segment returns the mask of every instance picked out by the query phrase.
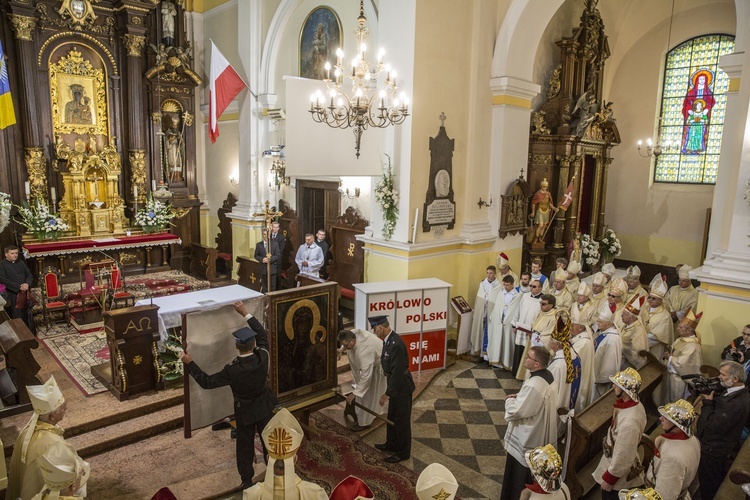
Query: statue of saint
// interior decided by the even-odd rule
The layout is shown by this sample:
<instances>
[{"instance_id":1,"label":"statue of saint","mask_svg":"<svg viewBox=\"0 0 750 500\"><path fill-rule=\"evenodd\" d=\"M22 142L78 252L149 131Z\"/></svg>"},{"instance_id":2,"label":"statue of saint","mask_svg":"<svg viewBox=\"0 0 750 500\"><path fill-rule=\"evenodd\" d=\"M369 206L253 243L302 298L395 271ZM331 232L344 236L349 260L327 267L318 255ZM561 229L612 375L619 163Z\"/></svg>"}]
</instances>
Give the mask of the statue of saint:
<instances>
[{"instance_id":1,"label":"statue of saint","mask_svg":"<svg viewBox=\"0 0 750 500\"><path fill-rule=\"evenodd\" d=\"M535 235L533 243L543 243L543 239L547 228L554 214L550 210L557 210L550 192L548 191L549 183L545 177L541 183L540 188L532 197L530 218L532 218L535 226Z\"/></svg>"},{"instance_id":2,"label":"statue of saint","mask_svg":"<svg viewBox=\"0 0 750 500\"><path fill-rule=\"evenodd\" d=\"M169 175L170 182L179 182L183 180L184 148L184 143L180 126L180 118L178 114L171 114L171 126L165 133L164 140L164 144L166 164L166 168Z\"/></svg>"},{"instance_id":3,"label":"statue of saint","mask_svg":"<svg viewBox=\"0 0 750 500\"><path fill-rule=\"evenodd\" d=\"M174 46L175 20L177 13L175 5L170 0L164 0L161 5L162 21L162 40L163 44L169 47Z\"/></svg>"},{"instance_id":4,"label":"statue of saint","mask_svg":"<svg viewBox=\"0 0 750 500\"><path fill-rule=\"evenodd\" d=\"M322 79L326 78L325 64L328 58L328 36L323 23L318 23L315 34L314 33L312 44L312 53L313 71L316 79Z\"/></svg>"},{"instance_id":5,"label":"statue of saint","mask_svg":"<svg viewBox=\"0 0 750 500\"><path fill-rule=\"evenodd\" d=\"M77 84L72 84L69 88L71 96L71 100L66 103L64 112L65 114L65 123L72 124L82 124L89 125L93 124L92 114L90 104L90 98L85 96L84 86Z\"/></svg>"}]
</instances>

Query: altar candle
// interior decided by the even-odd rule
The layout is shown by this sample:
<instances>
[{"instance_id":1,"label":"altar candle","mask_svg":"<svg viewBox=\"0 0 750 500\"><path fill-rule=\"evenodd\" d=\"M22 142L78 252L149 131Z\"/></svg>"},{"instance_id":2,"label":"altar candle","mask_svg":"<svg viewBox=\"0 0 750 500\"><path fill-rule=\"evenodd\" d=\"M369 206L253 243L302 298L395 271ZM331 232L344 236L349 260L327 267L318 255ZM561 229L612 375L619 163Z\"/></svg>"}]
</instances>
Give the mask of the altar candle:
<instances>
[{"instance_id":1,"label":"altar candle","mask_svg":"<svg viewBox=\"0 0 750 500\"><path fill-rule=\"evenodd\" d=\"M133 189L134 197L137 201L138 195L138 187L136 184Z\"/></svg>"},{"instance_id":2,"label":"altar candle","mask_svg":"<svg viewBox=\"0 0 750 500\"><path fill-rule=\"evenodd\" d=\"M156 191L156 180L152 180L152 191Z\"/></svg>"},{"instance_id":3,"label":"altar candle","mask_svg":"<svg viewBox=\"0 0 750 500\"><path fill-rule=\"evenodd\" d=\"M55 187L51 187L51 199L53 203L57 200L56 195L56 189Z\"/></svg>"},{"instance_id":4,"label":"altar candle","mask_svg":"<svg viewBox=\"0 0 750 500\"><path fill-rule=\"evenodd\" d=\"M28 181L26 181L24 185L25 185L25 192L26 196L29 196L30 194L30 182Z\"/></svg>"}]
</instances>

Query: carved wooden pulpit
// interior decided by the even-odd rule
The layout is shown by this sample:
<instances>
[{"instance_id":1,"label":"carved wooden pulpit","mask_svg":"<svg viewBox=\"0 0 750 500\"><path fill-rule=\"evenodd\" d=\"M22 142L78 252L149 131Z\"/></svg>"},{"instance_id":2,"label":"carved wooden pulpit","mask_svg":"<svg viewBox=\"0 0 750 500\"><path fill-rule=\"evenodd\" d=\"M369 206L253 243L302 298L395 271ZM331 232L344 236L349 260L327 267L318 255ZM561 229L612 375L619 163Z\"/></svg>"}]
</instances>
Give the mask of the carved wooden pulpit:
<instances>
[{"instance_id":1,"label":"carved wooden pulpit","mask_svg":"<svg viewBox=\"0 0 750 500\"><path fill-rule=\"evenodd\" d=\"M105 313L103 319L110 355L110 362L92 367L92 374L105 385L121 402L133 395L148 391L162 389L164 385L163 378L159 371L158 364L157 342L160 338L157 312L160 307L151 305L112 310Z\"/></svg>"}]
</instances>

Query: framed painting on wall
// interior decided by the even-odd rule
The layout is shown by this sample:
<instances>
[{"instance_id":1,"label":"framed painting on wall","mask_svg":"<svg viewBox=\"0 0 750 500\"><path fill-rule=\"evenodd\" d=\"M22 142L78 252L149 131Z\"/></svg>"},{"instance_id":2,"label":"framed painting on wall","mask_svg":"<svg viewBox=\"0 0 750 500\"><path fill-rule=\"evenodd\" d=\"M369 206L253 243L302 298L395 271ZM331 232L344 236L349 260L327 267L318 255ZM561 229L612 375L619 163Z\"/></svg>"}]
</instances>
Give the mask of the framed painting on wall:
<instances>
[{"instance_id":1,"label":"framed painting on wall","mask_svg":"<svg viewBox=\"0 0 750 500\"><path fill-rule=\"evenodd\" d=\"M304 22L300 33L299 50L299 77L322 80L326 78L325 63L329 61L333 67L336 61L336 49L343 46L343 40L340 21L336 13L328 7L320 6L310 12Z\"/></svg>"}]
</instances>

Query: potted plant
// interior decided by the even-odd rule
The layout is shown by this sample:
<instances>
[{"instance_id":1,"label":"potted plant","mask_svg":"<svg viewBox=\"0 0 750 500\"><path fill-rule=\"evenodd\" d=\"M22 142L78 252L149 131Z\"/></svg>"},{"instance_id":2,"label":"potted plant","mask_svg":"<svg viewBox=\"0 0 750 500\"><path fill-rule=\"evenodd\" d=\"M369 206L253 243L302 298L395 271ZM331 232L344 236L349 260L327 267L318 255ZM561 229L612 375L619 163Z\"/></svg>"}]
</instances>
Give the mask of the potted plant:
<instances>
[{"instance_id":1,"label":"potted plant","mask_svg":"<svg viewBox=\"0 0 750 500\"><path fill-rule=\"evenodd\" d=\"M28 232L33 234L36 239L45 240L56 240L61 236L63 232L68 230L69 226L61 219L57 213L51 213L47 204L37 198L31 206L25 200L21 206L16 206L21 219L18 223L27 228Z\"/></svg>"},{"instance_id":2,"label":"potted plant","mask_svg":"<svg viewBox=\"0 0 750 500\"><path fill-rule=\"evenodd\" d=\"M144 232L149 234L163 231L167 225L171 225L170 219L175 215L171 207L153 198L152 194L149 193L145 206L138 211L135 216L134 223L142 228Z\"/></svg>"},{"instance_id":3,"label":"potted plant","mask_svg":"<svg viewBox=\"0 0 750 500\"><path fill-rule=\"evenodd\" d=\"M375 198L378 205L383 213L384 223L382 233L385 240L389 240L392 236L395 229L398 217L398 209L399 193L394 187L394 179L393 170L391 164L390 156L386 155L388 161L381 179L376 185L375 190Z\"/></svg>"},{"instance_id":4,"label":"potted plant","mask_svg":"<svg viewBox=\"0 0 750 500\"><path fill-rule=\"evenodd\" d=\"M599 251L602 261L602 265L606 263L611 263L614 259L616 257L620 255L622 250L620 242L615 232L611 228L606 228L599 242Z\"/></svg>"}]
</instances>

